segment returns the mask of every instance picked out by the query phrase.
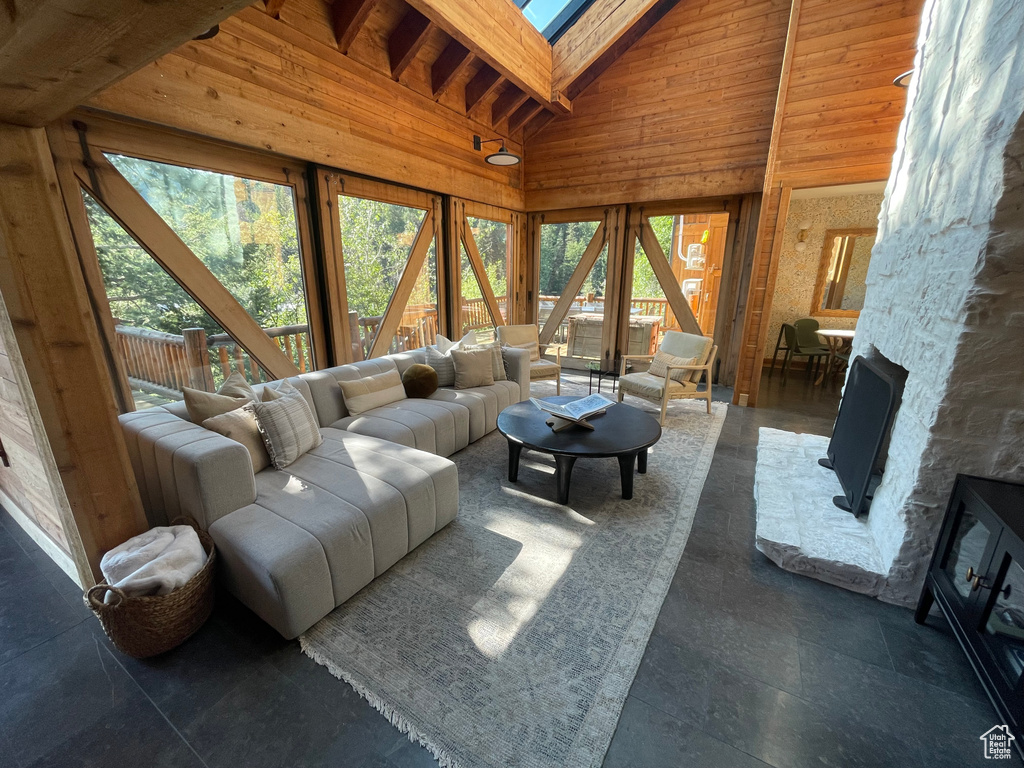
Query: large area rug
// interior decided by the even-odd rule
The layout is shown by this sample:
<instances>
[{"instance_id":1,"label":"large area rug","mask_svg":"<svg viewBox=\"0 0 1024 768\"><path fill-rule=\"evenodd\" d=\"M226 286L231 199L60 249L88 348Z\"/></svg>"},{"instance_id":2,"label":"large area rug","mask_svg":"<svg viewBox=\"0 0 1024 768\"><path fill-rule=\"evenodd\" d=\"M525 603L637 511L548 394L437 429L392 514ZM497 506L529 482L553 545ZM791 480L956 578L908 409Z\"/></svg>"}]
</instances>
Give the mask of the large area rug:
<instances>
[{"instance_id":1,"label":"large area rug","mask_svg":"<svg viewBox=\"0 0 1024 768\"><path fill-rule=\"evenodd\" d=\"M671 404L662 439L650 450L648 474L636 478L633 500L622 501L615 459L576 462L568 507L555 503L552 457L524 451L517 484L507 481L507 441L496 431L454 456L460 475L460 515L455 521L299 638L305 653L351 685L409 737L425 746L445 768L590 768L601 764L685 544L726 412L725 404L716 403L709 417L702 402L684 401ZM633 399L633 403L653 413L654 408Z\"/></svg>"}]
</instances>

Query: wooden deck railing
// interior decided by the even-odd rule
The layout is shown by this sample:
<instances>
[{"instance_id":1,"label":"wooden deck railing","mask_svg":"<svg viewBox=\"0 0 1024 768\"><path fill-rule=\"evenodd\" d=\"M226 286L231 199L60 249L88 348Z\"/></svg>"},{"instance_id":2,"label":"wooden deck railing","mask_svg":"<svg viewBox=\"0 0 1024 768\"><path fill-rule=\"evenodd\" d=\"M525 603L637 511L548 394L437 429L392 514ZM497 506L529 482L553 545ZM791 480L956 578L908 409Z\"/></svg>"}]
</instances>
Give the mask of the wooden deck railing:
<instances>
[{"instance_id":1,"label":"wooden deck railing","mask_svg":"<svg viewBox=\"0 0 1024 768\"><path fill-rule=\"evenodd\" d=\"M116 331L118 347L125 362L127 375L133 387L174 399L180 398L180 389L185 386L210 391L233 371L238 371L250 382L266 381L267 377L245 351L228 334L218 334L207 337L203 328L185 329L181 336L140 328L118 325ZM295 325L264 329L268 336L275 339L301 372L313 370L307 325Z\"/></svg>"}]
</instances>

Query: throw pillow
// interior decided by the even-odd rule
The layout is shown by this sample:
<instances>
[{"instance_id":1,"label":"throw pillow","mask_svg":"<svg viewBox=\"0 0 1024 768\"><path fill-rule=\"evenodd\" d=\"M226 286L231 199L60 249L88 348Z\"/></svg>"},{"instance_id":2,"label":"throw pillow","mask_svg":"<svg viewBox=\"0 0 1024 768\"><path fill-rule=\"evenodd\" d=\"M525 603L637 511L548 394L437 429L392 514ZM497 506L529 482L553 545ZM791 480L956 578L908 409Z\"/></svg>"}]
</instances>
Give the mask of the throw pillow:
<instances>
[{"instance_id":1,"label":"throw pillow","mask_svg":"<svg viewBox=\"0 0 1024 768\"><path fill-rule=\"evenodd\" d=\"M436 334L435 345L426 347L426 364L435 369L438 375L438 387L452 386L455 378L455 368L449 353L453 350L477 343L476 331L469 331L459 341L454 342L440 334Z\"/></svg>"},{"instance_id":2,"label":"throw pillow","mask_svg":"<svg viewBox=\"0 0 1024 768\"><path fill-rule=\"evenodd\" d=\"M481 349L490 350L492 355L492 372L494 381L505 381L507 378L503 358L501 352L501 346L497 341L489 344L462 346L462 350L474 350Z\"/></svg>"},{"instance_id":3,"label":"throw pillow","mask_svg":"<svg viewBox=\"0 0 1024 768\"><path fill-rule=\"evenodd\" d=\"M265 385L259 399L263 402L269 402L288 395L297 394L301 397L301 392L286 379L276 383L276 387L269 384Z\"/></svg>"},{"instance_id":4,"label":"throw pillow","mask_svg":"<svg viewBox=\"0 0 1024 768\"><path fill-rule=\"evenodd\" d=\"M254 474L270 466L270 458L261 435L254 413L242 407L235 410L209 418L202 422L202 426L207 429L218 433L241 444L246 448L250 455Z\"/></svg>"},{"instance_id":5,"label":"throw pillow","mask_svg":"<svg viewBox=\"0 0 1024 768\"><path fill-rule=\"evenodd\" d=\"M483 349L471 350L452 349L451 354L455 368L455 390L494 385L492 366L492 355L490 350Z\"/></svg>"},{"instance_id":6,"label":"throw pillow","mask_svg":"<svg viewBox=\"0 0 1024 768\"><path fill-rule=\"evenodd\" d=\"M339 381L346 407L350 415L354 416L381 406L406 399L406 394L401 377L396 368L376 374L349 381Z\"/></svg>"},{"instance_id":7,"label":"throw pillow","mask_svg":"<svg viewBox=\"0 0 1024 768\"><path fill-rule=\"evenodd\" d=\"M443 354L453 348L457 348L461 345L474 345L478 343L476 332L471 330L465 334L459 341L453 342L441 334L437 334L435 338L435 346L439 352Z\"/></svg>"},{"instance_id":8,"label":"throw pillow","mask_svg":"<svg viewBox=\"0 0 1024 768\"><path fill-rule=\"evenodd\" d=\"M680 358L660 350L657 351L648 371L652 376L665 377L669 365L696 365L696 358ZM670 378L680 382L687 381L693 372L685 369L672 370Z\"/></svg>"},{"instance_id":9,"label":"throw pillow","mask_svg":"<svg viewBox=\"0 0 1024 768\"><path fill-rule=\"evenodd\" d=\"M297 390L295 392L266 402L256 401L245 406L246 410L252 411L258 424L271 464L278 469L283 469L295 461L306 452L320 445L323 441L317 422L308 404Z\"/></svg>"},{"instance_id":10,"label":"throw pillow","mask_svg":"<svg viewBox=\"0 0 1024 768\"><path fill-rule=\"evenodd\" d=\"M407 398L427 398L438 389L438 375L434 368L424 364L413 364L402 374L402 382Z\"/></svg>"},{"instance_id":11,"label":"throw pillow","mask_svg":"<svg viewBox=\"0 0 1024 768\"><path fill-rule=\"evenodd\" d=\"M194 424L201 425L205 420L239 408L250 402L258 399L251 386L239 372L233 372L224 381L216 394L183 386L183 398L190 419Z\"/></svg>"}]
</instances>

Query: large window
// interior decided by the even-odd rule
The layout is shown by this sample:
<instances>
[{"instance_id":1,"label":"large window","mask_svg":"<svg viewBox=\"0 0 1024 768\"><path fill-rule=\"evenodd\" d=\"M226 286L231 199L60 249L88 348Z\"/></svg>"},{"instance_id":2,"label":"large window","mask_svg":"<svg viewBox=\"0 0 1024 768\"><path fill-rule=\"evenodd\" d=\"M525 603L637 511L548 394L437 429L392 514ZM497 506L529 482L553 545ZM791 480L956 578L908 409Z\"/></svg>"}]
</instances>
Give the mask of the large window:
<instances>
[{"instance_id":1,"label":"large window","mask_svg":"<svg viewBox=\"0 0 1024 768\"><path fill-rule=\"evenodd\" d=\"M114 325L116 352L121 356L136 408L141 409L179 399L182 387L209 389L219 386L230 372L238 371L251 383L267 380L267 376L242 348L202 308L89 194L83 193L88 219Z\"/></svg>"},{"instance_id":2,"label":"large window","mask_svg":"<svg viewBox=\"0 0 1024 768\"><path fill-rule=\"evenodd\" d=\"M538 324L541 330L541 340L560 347L564 358L591 361L600 359L605 335L604 327L608 262L608 247L605 227L603 221L571 221L540 224L540 239Z\"/></svg>"}]
</instances>

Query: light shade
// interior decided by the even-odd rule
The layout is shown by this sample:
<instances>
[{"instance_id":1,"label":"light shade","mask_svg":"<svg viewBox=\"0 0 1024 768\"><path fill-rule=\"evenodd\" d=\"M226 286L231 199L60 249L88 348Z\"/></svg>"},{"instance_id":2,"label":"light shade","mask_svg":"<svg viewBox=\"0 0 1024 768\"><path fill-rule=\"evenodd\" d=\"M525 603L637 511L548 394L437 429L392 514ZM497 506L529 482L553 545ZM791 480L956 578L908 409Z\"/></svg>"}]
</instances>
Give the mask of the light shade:
<instances>
[{"instance_id":1,"label":"light shade","mask_svg":"<svg viewBox=\"0 0 1024 768\"><path fill-rule=\"evenodd\" d=\"M908 88L914 71L912 68L893 79L893 85L903 88Z\"/></svg>"},{"instance_id":2,"label":"light shade","mask_svg":"<svg viewBox=\"0 0 1024 768\"><path fill-rule=\"evenodd\" d=\"M521 158L517 155L508 151L503 143L498 151L485 157L485 161L490 164L498 166L510 166L520 164Z\"/></svg>"}]
</instances>

